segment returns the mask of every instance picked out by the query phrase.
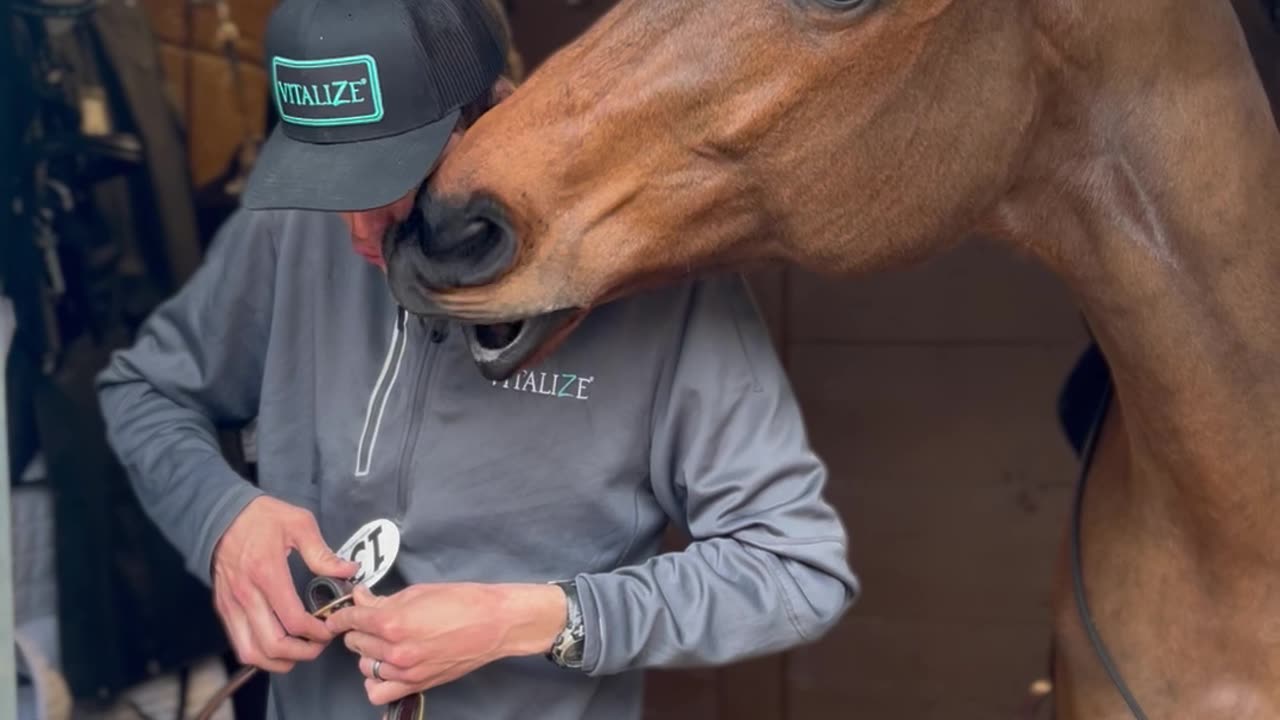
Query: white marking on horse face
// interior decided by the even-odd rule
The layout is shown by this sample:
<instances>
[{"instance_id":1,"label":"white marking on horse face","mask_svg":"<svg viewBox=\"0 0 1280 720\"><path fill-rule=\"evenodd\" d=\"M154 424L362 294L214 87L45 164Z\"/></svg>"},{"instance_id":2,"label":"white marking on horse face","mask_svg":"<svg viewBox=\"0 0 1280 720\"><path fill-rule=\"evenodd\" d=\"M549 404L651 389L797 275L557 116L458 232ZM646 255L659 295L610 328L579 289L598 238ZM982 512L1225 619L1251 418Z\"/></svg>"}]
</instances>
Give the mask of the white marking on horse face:
<instances>
[{"instance_id":1,"label":"white marking on horse face","mask_svg":"<svg viewBox=\"0 0 1280 720\"><path fill-rule=\"evenodd\" d=\"M371 588L384 577L394 564L400 545L400 532L397 526L389 520L381 519L372 521L361 528L338 549L337 555L343 559L359 563L360 569L351 580L353 584L363 584Z\"/></svg>"}]
</instances>

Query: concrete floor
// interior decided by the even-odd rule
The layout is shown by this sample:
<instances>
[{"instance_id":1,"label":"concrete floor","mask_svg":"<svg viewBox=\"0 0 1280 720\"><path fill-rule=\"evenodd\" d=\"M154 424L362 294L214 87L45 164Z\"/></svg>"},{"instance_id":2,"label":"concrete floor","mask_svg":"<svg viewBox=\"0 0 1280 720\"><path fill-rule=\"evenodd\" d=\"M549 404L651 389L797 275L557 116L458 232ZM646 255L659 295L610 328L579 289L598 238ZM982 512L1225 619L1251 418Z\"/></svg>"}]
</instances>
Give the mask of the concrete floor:
<instances>
[{"instance_id":1,"label":"concrete floor","mask_svg":"<svg viewBox=\"0 0 1280 720\"><path fill-rule=\"evenodd\" d=\"M1065 523L1076 462L1056 422L1055 405L1059 388L1087 339L1079 316L1057 279L1004 249L973 242L915 269L853 281L818 278L793 270L768 271L752 278L803 407L814 445L831 467L829 494L849 526L852 562L864 581L864 598L829 638L798 652L720 672L654 674L650 717L661 718L965 720L1016 718L1029 683L1044 673L1049 629L1047 603L1052 561Z\"/></svg>"}]
</instances>

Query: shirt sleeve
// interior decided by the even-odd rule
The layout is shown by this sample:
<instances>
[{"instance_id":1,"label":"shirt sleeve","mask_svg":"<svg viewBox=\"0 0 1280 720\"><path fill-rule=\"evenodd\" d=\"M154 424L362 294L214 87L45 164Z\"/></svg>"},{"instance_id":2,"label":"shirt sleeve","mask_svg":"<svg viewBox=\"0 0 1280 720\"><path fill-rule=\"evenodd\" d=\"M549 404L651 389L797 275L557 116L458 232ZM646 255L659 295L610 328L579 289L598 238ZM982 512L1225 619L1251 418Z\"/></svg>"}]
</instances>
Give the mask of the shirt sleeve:
<instances>
[{"instance_id":1,"label":"shirt sleeve","mask_svg":"<svg viewBox=\"0 0 1280 720\"><path fill-rule=\"evenodd\" d=\"M109 443L118 457L145 512L183 556L188 570L207 584L211 583L211 558L218 539L243 508L262 493L232 468L222 454L216 428L243 424L256 416L270 329L275 267L274 240L269 225L271 215L240 210L233 214L216 235L206 259L180 291L156 309L140 329L133 346L116 352L95 381Z\"/></svg>"},{"instance_id":2,"label":"shirt sleeve","mask_svg":"<svg viewBox=\"0 0 1280 720\"><path fill-rule=\"evenodd\" d=\"M576 578L585 623L584 672L602 675L637 669L719 665L779 651L816 640L834 626L855 599L860 587L847 562L847 535L838 514L823 498L827 469L810 448L802 416L762 320L741 277L728 275L697 285L680 344L656 403L651 454L652 489L669 516L685 527L692 541L683 551L659 555L640 565Z\"/></svg>"}]
</instances>

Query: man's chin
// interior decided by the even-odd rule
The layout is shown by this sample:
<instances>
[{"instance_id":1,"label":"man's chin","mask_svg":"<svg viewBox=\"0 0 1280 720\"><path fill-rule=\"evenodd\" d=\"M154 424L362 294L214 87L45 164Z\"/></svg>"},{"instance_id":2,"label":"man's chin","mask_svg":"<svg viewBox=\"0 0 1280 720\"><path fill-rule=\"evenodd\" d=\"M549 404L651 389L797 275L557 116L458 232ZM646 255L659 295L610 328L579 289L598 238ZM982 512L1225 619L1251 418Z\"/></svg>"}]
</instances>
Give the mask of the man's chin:
<instances>
[{"instance_id":1,"label":"man's chin","mask_svg":"<svg viewBox=\"0 0 1280 720\"><path fill-rule=\"evenodd\" d=\"M385 260L380 253L372 254L361 252L357 247L356 254L365 261L386 273L386 268Z\"/></svg>"}]
</instances>

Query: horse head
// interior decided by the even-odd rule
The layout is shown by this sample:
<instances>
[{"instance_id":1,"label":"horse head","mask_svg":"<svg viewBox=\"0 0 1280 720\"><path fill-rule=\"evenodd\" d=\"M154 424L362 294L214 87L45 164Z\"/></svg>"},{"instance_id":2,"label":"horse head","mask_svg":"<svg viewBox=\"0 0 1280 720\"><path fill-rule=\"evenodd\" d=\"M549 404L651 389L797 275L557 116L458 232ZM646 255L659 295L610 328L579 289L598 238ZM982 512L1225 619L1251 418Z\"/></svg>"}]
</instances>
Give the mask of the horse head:
<instances>
[{"instance_id":1,"label":"horse head","mask_svg":"<svg viewBox=\"0 0 1280 720\"><path fill-rule=\"evenodd\" d=\"M444 313L475 324L523 322L495 342L516 342L476 352L488 374L502 375L548 351L585 310L631 291L698 271L780 259L820 270L866 270L913 258L969 227L1011 182L1037 109L1037 22L1030 4L1021 0L623 0L585 34L544 63L515 94L479 120L446 159L433 179L429 234L446 248L506 248L502 272L481 272L477 283L422 283L418 242L391 243L387 265L396 296L411 310Z\"/></svg>"},{"instance_id":2,"label":"horse head","mask_svg":"<svg viewBox=\"0 0 1280 720\"><path fill-rule=\"evenodd\" d=\"M1111 77L1103 52L1147 53L1154 63L1158 53L1140 47L1165 42L1155 28L1133 38L1170 0L1119 3L1086 0L622 0L598 23L539 67L510 98L481 118L443 162L429 188L432 199L425 233L454 257L474 257L477 268L446 281L424 281L422 242L388 242L387 260L392 289L407 309L427 314L447 314L470 324L473 355L490 378L502 377L548 353L589 308L653 284L697 273L759 262L786 261L819 272L862 273L911 262L998 220L999 201L1035 172L1026 160L1057 124L1080 123L1080 117L1064 111L1080 86L1093 91L1124 78ZM1123 113L1121 104L1070 110Z\"/></svg>"}]
</instances>

